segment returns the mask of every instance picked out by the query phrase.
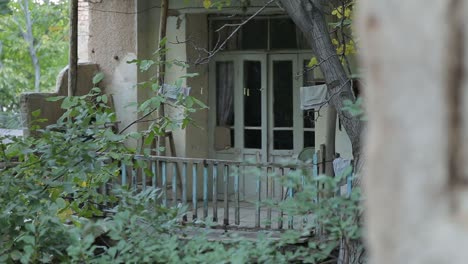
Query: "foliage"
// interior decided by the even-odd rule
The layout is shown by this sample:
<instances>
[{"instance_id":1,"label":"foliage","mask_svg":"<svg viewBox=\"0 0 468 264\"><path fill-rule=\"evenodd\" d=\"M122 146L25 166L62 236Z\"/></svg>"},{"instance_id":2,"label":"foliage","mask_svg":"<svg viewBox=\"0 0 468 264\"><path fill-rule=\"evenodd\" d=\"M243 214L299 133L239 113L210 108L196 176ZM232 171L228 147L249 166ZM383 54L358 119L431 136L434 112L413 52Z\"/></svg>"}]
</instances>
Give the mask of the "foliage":
<instances>
[{"instance_id":1,"label":"foliage","mask_svg":"<svg viewBox=\"0 0 468 264\"><path fill-rule=\"evenodd\" d=\"M0 3L0 54L0 107L2 111L17 111L18 107L18 95L23 92L34 90L34 78L35 74L31 56L29 52L29 44L25 39L23 33L27 32L27 24L25 19L25 15L20 6L22 1L17 0L8 2L8 4L3 0ZM31 16L32 26L33 42L36 49L41 71L41 75L40 84L41 90L48 91L52 90L55 86L56 78L60 70L67 65L68 55L68 12L67 5L68 1L63 0L59 1L43 1L29 0L29 12ZM6 6L11 12L4 12Z\"/></svg>"},{"instance_id":2,"label":"foliage","mask_svg":"<svg viewBox=\"0 0 468 264\"><path fill-rule=\"evenodd\" d=\"M154 77L139 84L140 88L152 89L152 96L136 108L142 116L133 123L144 122L148 124L148 129L142 132L125 134L117 133L112 126L117 120L116 116L107 105L109 99L98 87L94 87L89 94L77 97L55 97L48 100L60 102L65 112L55 124L39 130L40 119L36 120L39 137L10 138L11 142L0 141L0 162L6 167L1 170L0 186L0 262L11 263L48 263L52 262L105 263L263 263L277 263L294 262L319 263L336 258L336 249L341 241L349 242L360 239L360 230L356 223L361 213L358 188L349 196L334 196L342 180L323 176L312 178L306 177L305 171L297 170L282 178L285 187L295 192L294 196L280 202L266 201L264 206L281 207L286 214L301 218L307 215L313 216L301 232L293 231L286 232L279 240L269 238L269 232L260 232L257 240L250 241L234 235L228 242L210 241L207 237L209 231L194 224L179 222L187 208L169 208L159 205L161 190L150 188L138 193L118 184L122 164L131 165L149 172L146 164L134 160L132 156L137 152L150 153L152 139L167 129L183 128L192 122L190 114L207 106L193 97L180 94L174 99L169 99L158 83L158 78ZM164 38L161 47L155 54L155 59L134 61L143 72L163 63L157 59L167 51ZM159 109L162 103L177 109L181 113L180 117L152 117L153 113ZM127 148L124 143L135 139L144 142L144 147L138 150ZM184 63L177 61L166 61L166 67L188 67ZM190 76L183 76L173 84L181 88L184 79ZM97 86L104 76L99 74L92 81ZM113 186L107 193L99 191L103 186ZM33 115L38 117L41 111L35 111ZM306 238L299 245L298 238Z\"/></svg>"},{"instance_id":3,"label":"foliage","mask_svg":"<svg viewBox=\"0 0 468 264\"><path fill-rule=\"evenodd\" d=\"M281 207L286 214L300 217L314 213L302 232L289 231L279 240L268 239L269 233L261 233L256 241L245 240L241 237L231 237L230 242L218 242L208 241L206 231L190 224L182 225L179 221L187 208L166 208L157 203L161 191L150 188L137 194L115 184L112 191L105 195L97 191L104 184L118 179L120 163L133 164L130 150L121 143L135 134L125 135L116 134L108 125L115 121L115 116L106 105L106 98L96 86L90 94L79 97L53 98L49 100L62 100L62 106L66 111L56 124L42 130L39 138L12 139L12 143L2 143L1 148L2 162L10 162L17 157L21 164L2 171L0 179L0 238L0 258L2 262L40 263L59 262L101 263L138 263L142 262L195 263L283 263L289 261L299 261L307 263L317 263L334 258L334 251L341 240L354 240L360 238L360 231L354 220L360 215L358 189L349 196L334 196L341 179L322 176L315 178L304 177L304 171L298 170L287 176L283 182L286 188L296 190L294 197L284 200L278 204L274 201L267 201L265 206ZM322 236L310 236L304 245L295 245L299 237L316 232L317 225L322 229ZM135 166L145 166L136 162Z\"/></svg>"}]
</instances>

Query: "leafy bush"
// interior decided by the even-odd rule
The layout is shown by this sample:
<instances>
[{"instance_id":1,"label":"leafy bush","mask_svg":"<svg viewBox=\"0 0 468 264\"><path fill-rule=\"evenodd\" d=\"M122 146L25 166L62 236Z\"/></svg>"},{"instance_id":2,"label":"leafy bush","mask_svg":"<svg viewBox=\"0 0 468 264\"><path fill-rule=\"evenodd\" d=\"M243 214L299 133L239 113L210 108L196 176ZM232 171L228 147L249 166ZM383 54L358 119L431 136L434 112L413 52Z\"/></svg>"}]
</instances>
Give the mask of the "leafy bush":
<instances>
[{"instance_id":1,"label":"leafy bush","mask_svg":"<svg viewBox=\"0 0 468 264\"><path fill-rule=\"evenodd\" d=\"M214 241L208 239L209 229L202 228L195 224L180 222L187 208L167 208L159 204L160 190L150 188L138 194L117 185L121 164L133 164L132 156L137 150L126 147L124 143L129 140L150 138L160 134L167 128L184 127L191 122L189 114L206 105L188 96L179 96L172 105L179 108L183 114L180 119L168 118L156 119L149 124L149 129L140 133L119 134L111 126L117 120L114 114L107 105L107 96L101 93L100 88L94 87L89 94L78 97L58 97L50 100L62 100L62 106L66 111L56 124L40 130L40 137L11 138L11 142L0 144L1 167L0 190L0 263L49 263L53 262L102 263L260 263L277 263L294 262L319 263L337 258L337 250L342 242L346 244L360 240L361 234L358 224L361 212L358 188L350 196L335 196L341 179L322 176L315 178L306 177L303 171L298 170L283 178L285 187L295 191L295 196L280 202L266 201L264 206L281 207L287 214L299 217L312 215L311 220L306 223L303 230L285 232L280 239L271 239L269 232L260 232L256 240L247 240L240 236L231 235L228 240ZM144 85L154 88L155 95L137 109L147 117L166 101L154 79ZM112 191L105 194L99 191L102 186L114 181ZM145 139L145 154L149 153L151 142ZM99 74L94 80L95 85L104 77Z\"/></svg>"}]
</instances>

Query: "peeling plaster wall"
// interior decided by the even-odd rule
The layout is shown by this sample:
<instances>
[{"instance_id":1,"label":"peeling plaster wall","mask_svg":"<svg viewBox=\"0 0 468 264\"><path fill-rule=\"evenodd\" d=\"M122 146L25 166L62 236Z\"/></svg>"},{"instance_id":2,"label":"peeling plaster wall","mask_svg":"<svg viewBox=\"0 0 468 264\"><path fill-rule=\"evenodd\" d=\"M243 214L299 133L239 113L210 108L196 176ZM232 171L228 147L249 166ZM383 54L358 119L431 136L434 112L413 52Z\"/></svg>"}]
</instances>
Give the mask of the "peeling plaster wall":
<instances>
[{"instance_id":1,"label":"peeling plaster wall","mask_svg":"<svg viewBox=\"0 0 468 264\"><path fill-rule=\"evenodd\" d=\"M137 7L138 12L137 19L137 57L141 60L154 58L154 52L158 49L159 41L159 32L160 12L159 4L152 0L137 0ZM144 82L157 75L157 67L152 67L147 71L143 72L139 70L137 72L137 76L138 82ZM137 100L140 104L155 94L151 89L148 88L144 89L136 89ZM149 124L144 122L142 123L138 123L137 128L139 131L147 129ZM156 112L152 117L156 118Z\"/></svg>"},{"instance_id":2,"label":"peeling plaster wall","mask_svg":"<svg viewBox=\"0 0 468 264\"><path fill-rule=\"evenodd\" d=\"M208 110L204 109L196 112L192 117L197 126L191 125L186 128L186 154L188 157L207 158L209 153L208 144ZM199 47L208 49L208 20L206 14L191 14L186 16L186 26L187 38L191 36L191 40ZM187 85L192 88L191 95L208 105L208 95L209 91L208 86L208 64L203 65L192 66L187 69L187 73L198 73L199 75L193 78L189 78L187 81ZM198 53L192 46L187 45L186 50L187 58L192 61L198 57ZM193 33L197 31L197 35Z\"/></svg>"},{"instance_id":3,"label":"peeling plaster wall","mask_svg":"<svg viewBox=\"0 0 468 264\"><path fill-rule=\"evenodd\" d=\"M137 68L135 64L128 64L127 61L136 59L137 49L137 38L136 4L135 0L119 0L117 1L103 1L89 2L89 35L88 54L91 61L98 64L101 70L105 75L103 82L106 93L111 94L116 109L117 119L121 122L118 129L121 129L137 118L136 111L136 107L128 107L129 104L137 101L137 97L135 85L137 81ZM128 131L135 131L137 127L131 127Z\"/></svg>"},{"instance_id":4,"label":"peeling plaster wall","mask_svg":"<svg viewBox=\"0 0 468 264\"><path fill-rule=\"evenodd\" d=\"M89 62L88 51L89 29L89 4L87 0L79 0L78 3L78 44L78 62Z\"/></svg>"},{"instance_id":5,"label":"peeling plaster wall","mask_svg":"<svg viewBox=\"0 0 468 264\"><path fill-rule=\"evenodd\" d=\"M335 143L335 151L339 153L345 159L353 159L352 152L351 142L344 128L344 127L339 131L339 123L338 119L336 124ZM320 110L320 118L319 116L315 125L315 145L317 150L321 144L325 144L327 140L328 135L326 130L327 124L326 120L328 119L328 107L326 106Z\"/></svg>"},{"instance_id":6,"label":"peeling plaster wall","mask_svg":"<svg viewBox=\"0 0 468 264\"><path fill-rule=\"evenodd\" d=\"M178 40L181 41L186 39L186 19L185 15L179 15L177 16L169 16L167 24L167 39L168 43L174 43ZM167 54L167 61L171 61L176 60L184 62L187 61L186 46L185 42L178 44L169 44L168 46L169 50ZM173 132L177 156L182 157L186 157L186 130L178 130ZM171 67L166 67L165 83L174 84L179 78L187 73L186 69L175 65ZM182 113L177 109L167 106L166 109L166 115L176 119L180 119ZM181 86L188 86L185 78ZM191 138L188 140L198 140L195 138Z\"/></svg>"}]
</instances>

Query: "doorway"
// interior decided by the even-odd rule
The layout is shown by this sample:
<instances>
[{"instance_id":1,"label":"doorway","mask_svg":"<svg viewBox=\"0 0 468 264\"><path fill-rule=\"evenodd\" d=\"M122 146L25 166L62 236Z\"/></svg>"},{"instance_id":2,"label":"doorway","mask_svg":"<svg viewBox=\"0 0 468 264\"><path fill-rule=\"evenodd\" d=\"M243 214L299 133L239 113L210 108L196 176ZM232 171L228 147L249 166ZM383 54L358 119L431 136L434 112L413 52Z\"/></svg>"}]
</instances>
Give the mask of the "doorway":
<instances>
[{"instance_id":1,"label":"doorway","mask_svg":"<svg viewBox=\"0 0 468 264\"><path fill-rule=\"evenodd\" d=\"M296 53L249 53L221 54L210 62L209 129L210 158L226 160L261 162L280 162L294 158L305 147L314 147L315 140L314 111L303 112L300 107L300 86L307 86L311 78L309 73L302 74L304 67L313 55L306 53ZM243 181L247 197L254 189L254 185L249 183L248 178Z\"/></svg>"}]
</instances>

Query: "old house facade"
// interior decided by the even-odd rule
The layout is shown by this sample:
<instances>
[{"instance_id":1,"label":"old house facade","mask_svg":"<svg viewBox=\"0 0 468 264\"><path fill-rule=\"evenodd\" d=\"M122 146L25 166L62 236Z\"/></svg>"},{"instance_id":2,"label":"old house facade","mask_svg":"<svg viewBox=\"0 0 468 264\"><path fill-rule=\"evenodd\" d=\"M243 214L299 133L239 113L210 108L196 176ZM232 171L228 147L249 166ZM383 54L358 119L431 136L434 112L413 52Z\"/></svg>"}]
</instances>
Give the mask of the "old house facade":
<instances>
[{"instance_id":1,"label":"old house facade","mask_svg":"<svg viewBox=\"0 0 468 264\"><path fill-rule=\"evenodd\" d=\"M191 94L209 106L209 110L199 111L192 116L197 125L173 132L177 156L182 157L219 159L224 160L253 160L259 162L279 162L286 159L295 159L304 148L316 148L326 142L329 132L326 128L328 113L328 105L306 110L302 109L303 88L321 84L323 80L319 69L304 70L313 55L301 33L280 7L274 4L263 7L265 1L251 1L251 5L246 9L239 6L239 1L233 1L232 5L221 10L204 8L201 1L171 0L169 6L169 13L167 26L168 52L167 59L191 62L191 66L185 69L167 68L164 82L172 84L181 76L198 72L196 77L185 79L182 85L191 88ZM141 73L136 64L127 63L136 59L147 59L152 57L159 44L160 0L80 0L79 11L79 62L95 65L106 75L102 85L106 93L111 94L121 130L139 117L135 107L130 104L137 102L142 102L151 96L151 90L137 88L136 84L156 75L156 69ZM235 27L230 26L219 32L219 28L226 24L237 24L261 8L265 9L261 13L243 26L226 44L225 48L204 63L193 64L208 55L200 50L210 50L224 40ZM352 159L350 139L337 121L336 137L336 151L346 158ZM255 192L248 179L243 178L246 196ZM137 123L129 131L145 130L147 123ZM177 115L176 111L169 109L168 114Z\"/></svg>"}]
</instances>

